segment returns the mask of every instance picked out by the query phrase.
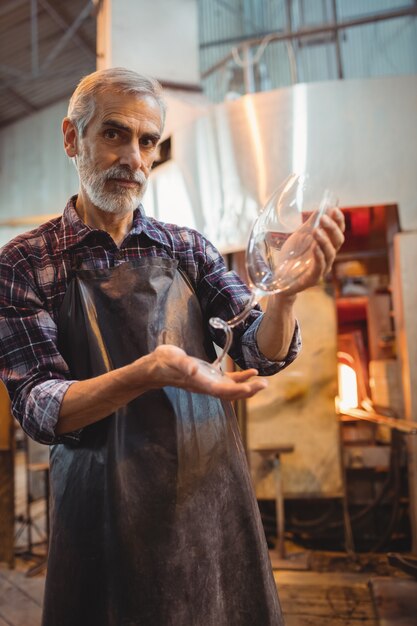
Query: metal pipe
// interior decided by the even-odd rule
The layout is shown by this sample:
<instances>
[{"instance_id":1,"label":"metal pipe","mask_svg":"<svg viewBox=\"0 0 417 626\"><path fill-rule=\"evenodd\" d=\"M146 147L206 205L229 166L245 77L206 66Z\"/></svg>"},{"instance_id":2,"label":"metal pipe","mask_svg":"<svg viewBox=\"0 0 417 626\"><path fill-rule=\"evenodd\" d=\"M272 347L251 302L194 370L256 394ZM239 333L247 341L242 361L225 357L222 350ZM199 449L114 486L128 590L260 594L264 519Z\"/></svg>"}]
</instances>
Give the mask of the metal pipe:
<instances>
[{"instance_id":1,"label":"metal pipe","mask_svg":"<svg viewBox=\"0 0 417 626\"><path fill-rule=\"evenodd\" d=\"M17 100L18 100L21 105L29 112L35 112L39 110L40 109L25 98L17 91L12 87L8 87L7 91Z\"/></svg>"},{"instance_id":2,"label":"metal pipe","mask_svg":"<svg viewBox=\"0 0 417 626\"><path fill-rule=\"evenodd\" d=\"M37 0L31 0L31 61L32 77L36 77L39 73L39 51L38 28L38 11Z\"/></svg>"},{"instance_id":3,"label":"metal pipe","mask_svg":"<svg viewBox=\"0 0 417 626\"><path fill-rule=\"evenodd\" d=\"M338 79L343 79L343 68L341 50L339 32L338 28L335 31L335 39L336 59L337 65ZM332 0L332 12L333 22L336 26L338 22L337 19L337 9L336 0Z\"/></svg>"},{"instance_id":4,"label":"metal pipe","mask_svg":"<svg viewBox=\"0 0 417 626\"><path fill-rule=\"evenodd\" d=\"M359 260L366 259L380 258L387 257L387 250L384 248L377 248L379 249L370 250L348 251L340 253L338 256L338 262L355 261Z\"/></svg>"},{"instance_id":5,"label":"metal pipe","mask_svg":"<svg viewBox=\"0 0 417 626\"><path fill-rule=\"evenodd\" d=\"M291 80L291 84L295 85L298 81L298 71L297 60L294 43L290 38L285 42L288 56L290 70ZM286 14L286 29L288 33L292 32L291 0L286 0L285 6Z\"/></svg>"},{"instance_id":6,"label":"metal pipe","mask_svg":"<svg viewBox=\"0 0 417 626\"><path fill-rule=\"evenodd\" d=\"M244 46L243 51L244 60L243 65L244 85L246 94L253 93L256 91L255 85L254 74L254 65L253 61L252 52L250 46Z\"/></svg>"},{"instance_id":7,"label":"metal pipe","mask_svg":"<svg viewBox=\"0 0 417 626\"><path fill-rule=\"evenodd\" d=\"M3 0L2 4L0 8L0 18L7 14L17 10L21 5L26 4L27 4L27 0L9 0L7 3L6 0Z\"/></svg>"},{"instance_id":8,"label":"metal pipe","mask_svg":"<svg viewBox=\"0 0 417 626\"><path fill-rule=\"evenodd\" d=\"M70 39L74 36L76 32L83 22L88 16L93 8L92 0L89 0L73 23L64 34L52 50L45 59L42 65L42 72L46 69L58 55L65 46Z\"/></svg>"},{"instance_id":9,"label":"metal pipe","mask_svg":"<svg viewBox=\"0 0 417 626\"><path fill-rule=\"evenodd\" d=\"M270 42L290 40L300 38L331 32L363 25L402 17L413 16L417 16L417 5L409 8L400 10L383 12L369 16L358 18L336 23L307 28L303 28L296 31L288 32L267 32L255 37L238 37L204 43L200 45L200 49L203 49L214 46L227 44L231 44L255 46L260 44L266 37L270 37ZM204 79L228 63L234 56L230 53L200 75Z\"/></svg>"},{"instance_id":10,"label":"metal pipe","mask_svg":"<svg viewBox=\"0 0 417 626\"><path fill-rule=\"evenodd\" d=\"M0 92L8 89L11 87L16 87L22 83L29 82L34 79L33 78L32 74L23 74L19 77L9 79L0 81ZM49 80L55 78L67 78L65 77L74 78L74 67L70 67L65 69L57 71L49 72L47 76ZM62 95L55 100L50 101L51 104L56 101L62 99ZM67 95L70 96L70 93ZM46 106L45 104L42 106Z\"/></svg>"},{"instance_id":11,"label":"metal pipe","mask_svg":"<svg viewBox=\"0 0 417 626\"><path fill-rule=\"evenodd\" d=\"M412 536L412 554L417 555L417 475L416 471L417 463L417 437L408 437L406 442L407 446L408 470L409 491L410 497L410 517Z\"/></svg>"},{"instance_id":12,"label":"metal pipe","mask_svg":"<svg viewBox=\"0 0 417 626\"><path fill-rule=\"evenodd\" d=\"M4 64L0 64L0 72L6 73L7 74L17 79L21 78L26 77L26 74L20 70L18 70L15 68L13 68Z\"/></svg>"},{"instance_id":13,"label":"metal pipe","mask_svg":"<svg viewBox=\"0 0 417 626\"><path fill-rule=\"evenodd\" d=\"M66 31L70 26L65 20L50 3L46 0L37 0L42 7L58 25ZM91 49L86 43L78 34L74 33L73 36L73 40L77 42L82 49L92 58L96 59L96 52Z\"/></svg>"},{"instance_id":14,"label":"metal pipe","mask_svg":"<svg viewBox=\"0 0 417 626\"><path fill-rule=\"evenodd\" d=\"M410 422L409 420L400 419L389 417L376 413L357 408L353 408L348 410L340 410L340 414L368 421L394 429L401 431L408 434L417 434L417 423Z\"/></svg>"}]
</instances>

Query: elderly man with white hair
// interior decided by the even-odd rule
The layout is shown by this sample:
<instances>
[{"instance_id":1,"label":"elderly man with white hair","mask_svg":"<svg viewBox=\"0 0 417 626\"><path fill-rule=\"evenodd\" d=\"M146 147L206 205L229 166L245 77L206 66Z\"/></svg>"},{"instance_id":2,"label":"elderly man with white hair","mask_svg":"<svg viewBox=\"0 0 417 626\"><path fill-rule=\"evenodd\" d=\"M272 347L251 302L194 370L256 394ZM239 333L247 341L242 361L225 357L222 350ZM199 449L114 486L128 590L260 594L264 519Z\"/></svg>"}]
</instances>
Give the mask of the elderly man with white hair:
<instances>
[{"instance_id":1,"label":"elderly man with white hair","mask_svg":"<svg viewBox=\"0 0 417 626\"><path fill-rule=\"evenodd\" d=\"M74 160L79 176L79 192L69 200L62 216L18 237L4 247L0 256L0 324L1 374L11 397L13 413L30 437L51 446L51 531L43 626L279 626L283 622L257 505L230 400L252 396L266 385L256 374L275 374L291 362L299 351L299 330L292 311L297 291L316 283L331 264L343 240L343 215L336 209L323 218L316 234L315 261L307 279L288 292L271 297L265 314L257 307L235 331L230 355L242 369L219 380L209 379L198 367L196 359L213 359L213 343L223 341L206 323L212 315L228 319L241 310L249 295L246 287L233 272L227 272L223 260L212 244L196 231L146 217L141 203L163 128L165 108L159 83L124 68L97 71L81 80L70 101L63 127L65 153Z\"/></svg>"}]
</instances>

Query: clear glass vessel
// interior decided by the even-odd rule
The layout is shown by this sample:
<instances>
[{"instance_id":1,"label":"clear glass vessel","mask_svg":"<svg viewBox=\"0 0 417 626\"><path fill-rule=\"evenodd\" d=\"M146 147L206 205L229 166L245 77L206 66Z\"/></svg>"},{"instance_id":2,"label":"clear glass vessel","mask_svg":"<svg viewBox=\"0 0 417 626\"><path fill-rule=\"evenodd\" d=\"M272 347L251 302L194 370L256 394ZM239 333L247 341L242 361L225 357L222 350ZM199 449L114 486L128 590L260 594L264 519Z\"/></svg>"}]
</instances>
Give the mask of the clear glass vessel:
<instances>
[{"instance_id":1,"label":"clear glass vessel","mask_svg":"<svg viewBox=\"0 0 417 626\"><path fill-rule=\"evenodd\" d=\"M217 317L211 318L209 322L213 328L222 329L226 335L226 341L222 352L213 363L199 361L199 367L204 374L216 379L220 378L224 375L221 369L221 364L231 345L233 337L232 329L245 320L254 306L264 297L289 290L309 270L315 259L315 245L314 231L319 225L321 216L329 210L337 205L337 198L328 188L318 192L307 174L290 174L279 186L270 197L252 226L248 242L245 258L251 296L242 311L232 319L226 321Z\"/></svg>"}]
</instances>

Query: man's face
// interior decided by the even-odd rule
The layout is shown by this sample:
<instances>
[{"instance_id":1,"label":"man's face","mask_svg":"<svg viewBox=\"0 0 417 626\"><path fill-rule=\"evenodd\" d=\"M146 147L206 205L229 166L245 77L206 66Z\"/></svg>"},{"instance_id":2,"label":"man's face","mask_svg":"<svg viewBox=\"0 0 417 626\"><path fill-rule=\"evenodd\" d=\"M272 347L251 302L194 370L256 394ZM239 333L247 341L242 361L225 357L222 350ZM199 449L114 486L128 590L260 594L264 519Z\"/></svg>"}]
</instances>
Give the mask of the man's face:
<instances>
[{"instance_id":1,"label":"man's face","mask_svg":"<svg viewBox=\"0 0 417 626\"><path fill-rule=\"evenodd\" d=\"M157 144L160 138L162 125L160 105L150 96L140 98L134 95L120 95L109 92L97 99L95 115L88 125L84 137L78 139L77 166L83 195L88 202L103 211L120 214L131 212L137 207L146 189L147 182L155 156Z\"/></svg>"}]
</instances>

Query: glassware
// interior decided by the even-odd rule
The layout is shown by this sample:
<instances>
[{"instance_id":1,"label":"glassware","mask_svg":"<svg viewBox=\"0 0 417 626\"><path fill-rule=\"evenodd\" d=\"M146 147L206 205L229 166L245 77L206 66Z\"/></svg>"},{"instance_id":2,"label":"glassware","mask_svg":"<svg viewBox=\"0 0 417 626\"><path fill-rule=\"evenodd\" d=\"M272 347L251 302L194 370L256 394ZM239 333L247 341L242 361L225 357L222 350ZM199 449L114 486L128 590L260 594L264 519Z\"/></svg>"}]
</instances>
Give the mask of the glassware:
<instances>
[{"instance_id":1,"label":"glassware","mask_svg":"<svg viewBox=\"0 0 417 626\"><path fill-rule=\"evenodd\" d=\"M314 249L316 245L314 231L319 225L321 216L331 208L337 206L337 200L331 190L317 191L306 174L291 174L272 194L252 226L245 257L247 273L250 281L251 296L242 311L227 322L215 316L208 321L213 328L223 330L226 335L225 345L221 353L213 363L198 360L200 372L214 379L221 379L224 375L221 369L221 364L231 345L233 338L232 329L245 320L253 308L262 298L288 290L308 271L314 261Z\"/></svg>"}]
</instances>

